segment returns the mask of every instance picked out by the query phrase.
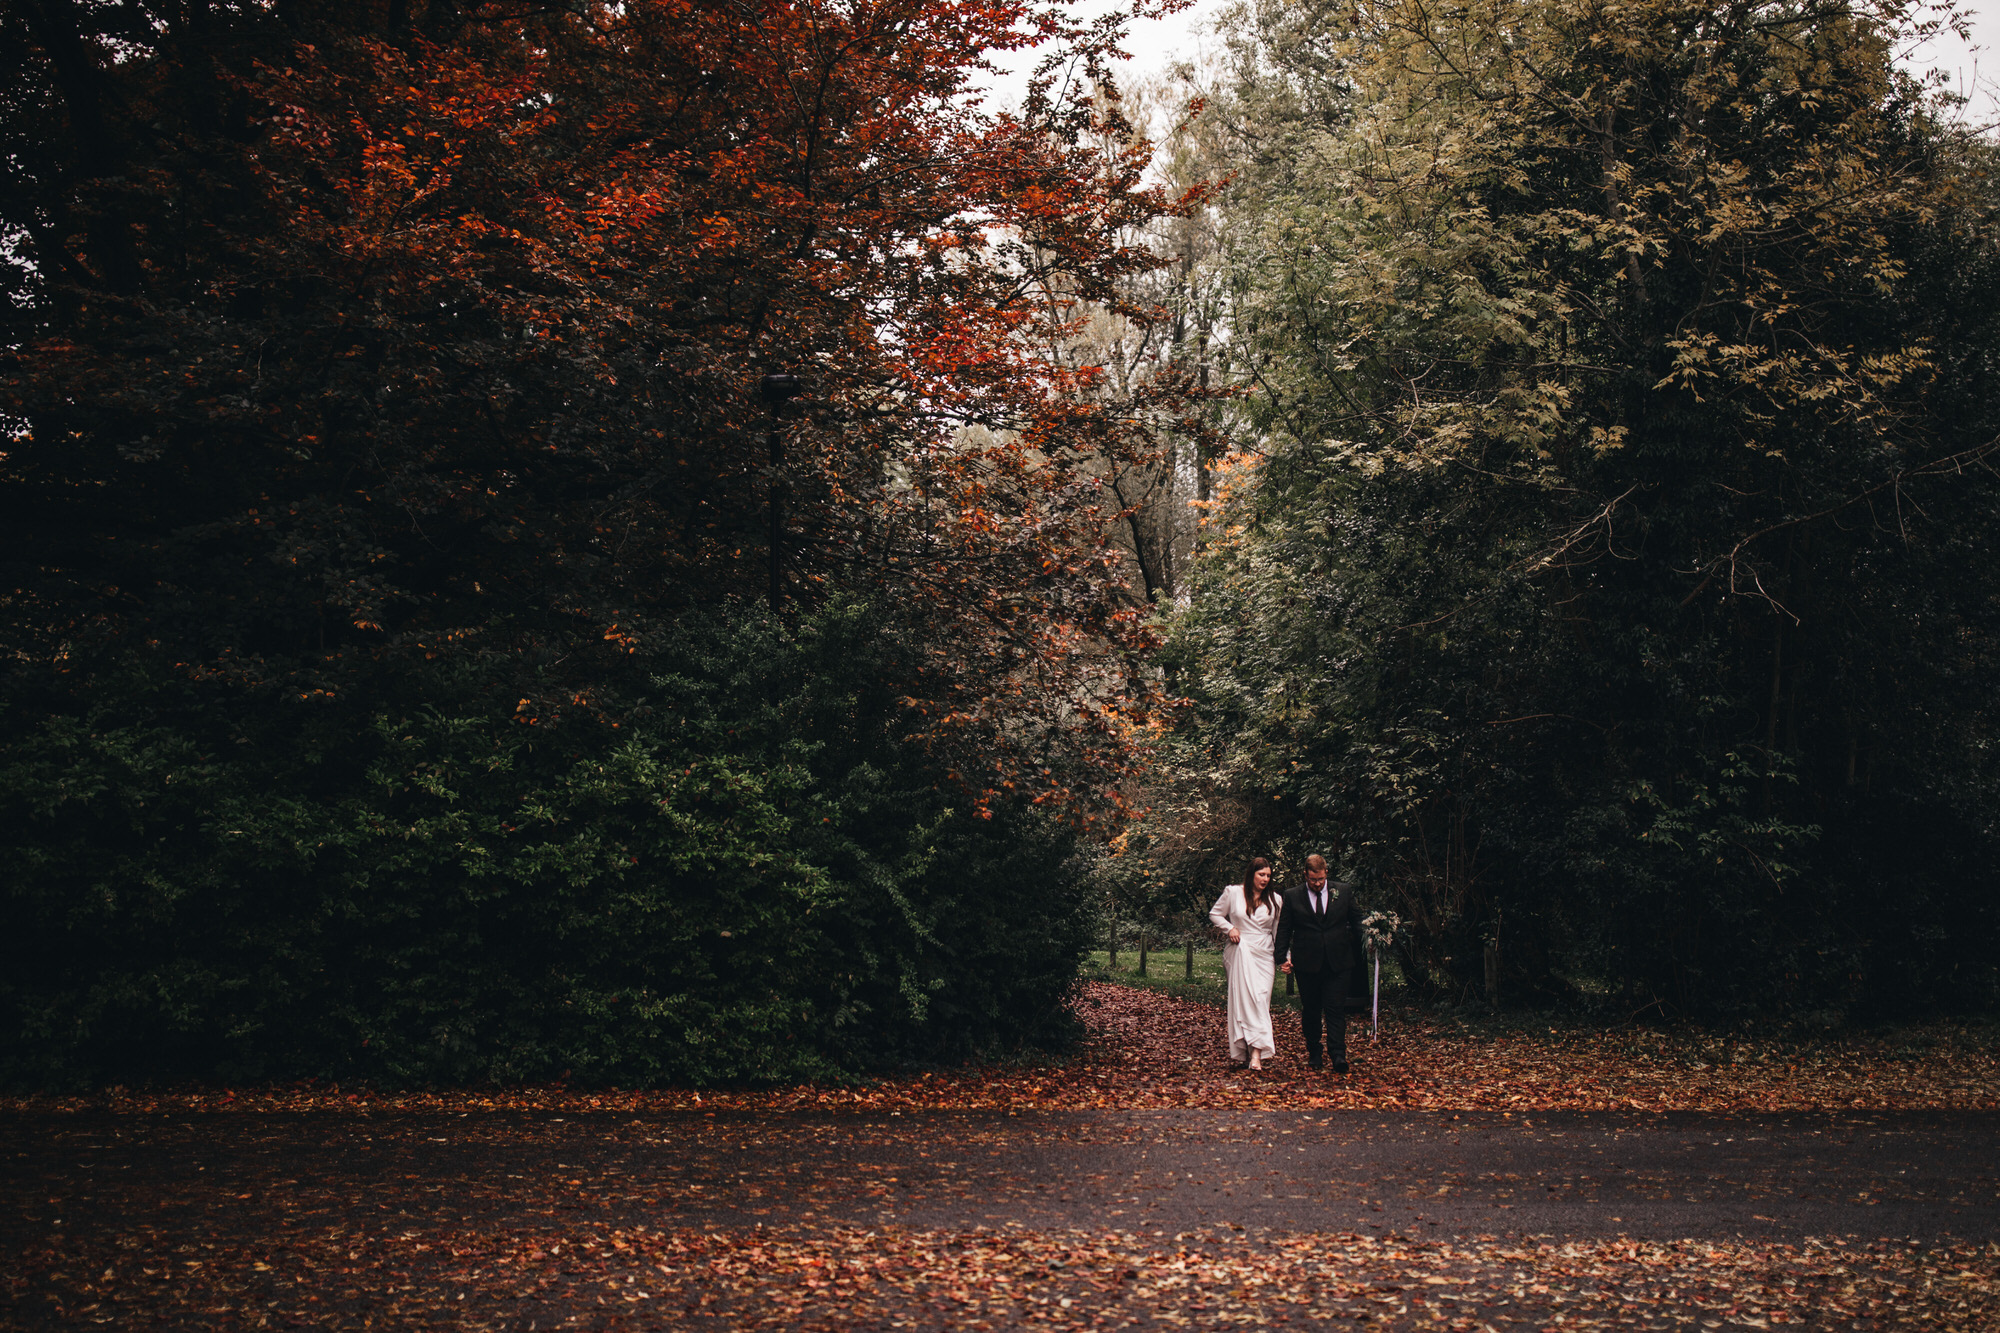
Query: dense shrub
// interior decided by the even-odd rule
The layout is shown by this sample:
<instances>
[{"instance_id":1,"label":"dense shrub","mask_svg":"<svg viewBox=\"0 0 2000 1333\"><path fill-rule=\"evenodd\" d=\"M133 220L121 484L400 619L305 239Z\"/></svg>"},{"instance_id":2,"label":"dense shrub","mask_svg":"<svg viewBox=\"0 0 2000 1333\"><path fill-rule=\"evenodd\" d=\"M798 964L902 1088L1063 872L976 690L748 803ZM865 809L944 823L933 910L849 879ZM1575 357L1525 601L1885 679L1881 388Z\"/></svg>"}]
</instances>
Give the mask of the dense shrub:
<instances>
[{"instance_id":1,"label":"dense shrub","mask_svg":"<svg viewBox=\"0 0 2000 1333\"><path fill-rule=\"evenodd\" d=\"M1059 1036L1087 926L1072 836L1029 806L975 811L900 733L894 650L865 611L844 607L785 632L762 620L709 612L683 619L673 645L649 664L645 699L615 726L572 717L549 728L465 677L380 681L369 708L252 697L134 672L73 702L19 699L0 745L0 1069L16 1087L169 1077L361 1076L390 1083L553 1078L644 1083L815 1077Z\"/></svg>"}]
</instances>

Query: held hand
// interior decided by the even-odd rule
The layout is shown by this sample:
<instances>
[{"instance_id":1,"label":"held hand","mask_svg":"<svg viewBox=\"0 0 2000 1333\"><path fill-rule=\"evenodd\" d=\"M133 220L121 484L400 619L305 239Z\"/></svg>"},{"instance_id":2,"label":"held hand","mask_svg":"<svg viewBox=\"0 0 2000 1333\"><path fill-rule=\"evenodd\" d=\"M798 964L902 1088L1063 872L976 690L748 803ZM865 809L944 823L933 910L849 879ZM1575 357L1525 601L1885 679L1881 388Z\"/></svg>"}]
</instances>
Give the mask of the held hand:
<instances>
[{"instance_id":1,"label":"held hand","mask_svg":"<svg viewBox=\"0 0 2000 1333\"><path fill-rule=\"evenodd\" d=\"M1240 943L1240 930L1235 927L1231 927L1229 934L1229 943L1236 944Z\"/></svg>"},{"instance_id":2,"label":"held hand","mask_svg":"<svg viewBox=\"0 0 2000 1333\"><path fill-rule=\"evenodd\" d=\"M1293 973L1293 963L1288 959L1281 964L1282 971L1288 974Z\"/></svg>"}]
</instances>

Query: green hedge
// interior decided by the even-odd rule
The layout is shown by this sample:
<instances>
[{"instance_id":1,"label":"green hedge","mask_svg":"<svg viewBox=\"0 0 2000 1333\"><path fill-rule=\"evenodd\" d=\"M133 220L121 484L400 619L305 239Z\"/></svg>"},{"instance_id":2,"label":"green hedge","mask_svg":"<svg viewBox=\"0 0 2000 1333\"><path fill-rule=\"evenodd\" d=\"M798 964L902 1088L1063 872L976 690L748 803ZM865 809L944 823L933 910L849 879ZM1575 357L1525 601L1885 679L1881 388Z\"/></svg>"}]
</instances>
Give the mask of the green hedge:
<instances>
[{"instance_id":1,"label":"green hedge","mask_svg":"<svg viewBox=\"0 0 2000 1333\"><path fill-rule=\"evenodd\" d=\"M631 1085L834 1077L883 1065L1063 1038L1070 1020L1063 1003L1089 941L1082 864L1072 835L1030 807L977 812L898 731L889 648L866 612L848 607L784 632L754 618L713 614L685 619L618 722L526 723L512 691L464 674L384 682L369 707L264 698L131 674L55 705L16 698L0 748L0 1078L19 1088L174 1078L362 1077L390 1084L570 1078Z\"/></svg>"}]
</instances>

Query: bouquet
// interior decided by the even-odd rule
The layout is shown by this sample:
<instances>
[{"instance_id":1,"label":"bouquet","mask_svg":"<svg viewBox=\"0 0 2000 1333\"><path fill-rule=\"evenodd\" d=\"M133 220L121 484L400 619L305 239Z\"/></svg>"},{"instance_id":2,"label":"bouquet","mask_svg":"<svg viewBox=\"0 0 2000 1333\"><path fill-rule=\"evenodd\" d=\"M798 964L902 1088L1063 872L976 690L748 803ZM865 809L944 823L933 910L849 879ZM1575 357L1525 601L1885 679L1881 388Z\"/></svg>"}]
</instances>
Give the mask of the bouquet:
<instances>
[{"instance_id":1,"label":"bouquet","mask_svg":"<svg viewBox=\"0 0 2000 1333\"><path fill-rule=\"evenodd\" d=\"M1378 955L1388 950L1393 943L1402 923L1398 914L1388 911L1373 911L1363 917L1361 923L1364 942L1369 951Z\"/></svg>"},{"instance_id":2,"label":"bouquet","mask_svg":"<svg viewBox=\"0 0 2000 1333\"><path fill-rule=\"evenodd\" d=\"M1372 957L1373 969L1371 1016L1371 1042L1377 1039L1379 1031L1381 956L1393 943L1402 922L1395 912L1377 910L1364 915L1361 922L1363 939Z\"/></svg>"}]
</instances>

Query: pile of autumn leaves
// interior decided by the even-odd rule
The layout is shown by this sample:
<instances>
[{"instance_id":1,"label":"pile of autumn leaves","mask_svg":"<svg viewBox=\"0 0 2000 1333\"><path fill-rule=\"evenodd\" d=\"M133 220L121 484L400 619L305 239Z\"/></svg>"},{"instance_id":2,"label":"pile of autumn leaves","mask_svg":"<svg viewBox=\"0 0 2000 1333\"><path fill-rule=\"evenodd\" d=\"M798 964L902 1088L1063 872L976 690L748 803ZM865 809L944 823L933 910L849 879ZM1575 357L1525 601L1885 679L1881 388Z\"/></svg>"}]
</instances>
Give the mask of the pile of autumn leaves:
<instances>
[{"instance_id":1,"label":"pile of autumn leaves","mask_svg":"<svg viewBox=\"0 0 2000 1333\"><path fill-rule=\"evenodd\" d=\"M402 1327L524 1328L523 1309L554 1318L544 1327L981 1330L1032 1325L1066 1330L1229 1324L1322 1328L1343 1320L1402 1331L1639 1327L1664 1319L1716 1327L1992 1328L2000 1312L1993 1257L1986 1246L1609 1240L1425 1242L1391 1235L1250 1235L1223 1229L1162 1239L1078 1230L758 1232L641 1228L486 1233L468 1229L305 1235L259 1248L211 1250L189 1266L161 1243L102 1253L60 1246L37 1259L86 1274L69 1292L68 1312L86 1319L120 1311L142 1290L147 1307L215 1328L256 1327L260 1317L313 1328L339 1325L338 1300Z\"/></svg>"},{"instance_id":2,"label":"pile of autumn leaves","mask_svg":"<svg viewBox=\"0 0 2000 1333\"><path fill-rule=\"evenodd\" d=\"M932 1109L988 1110L1204 1108L1489 1111L1651 1111L1770 1112L2000 1108L2000 1051L1973 1030L1928 1029L1913 1043L1903 1038L1839 1039L1815 1045L1583 1027L1484 1029L1410 1011L1390 1012L1374 1042L1365 1021L1350 1025L1351 1073L1343 1078L1305 1069L1296 1012L1277 1013L1279 1058L1261 1075L1235 1069L1226 1058L1221 1009L1147 990L1090 982L1076 1003L1090 1036L1077 1056L1065 1062L990 1065L892 1076L862 1084L704 1090L580 1090L557 1086L474 1091L392 1093L330 1085L135 1093L117 1089L87 1097L14 1099L16 1108L301 1110L341 1106L408 1111L481 1109L786 1111Z\"/></svg>"}]
</instances>

